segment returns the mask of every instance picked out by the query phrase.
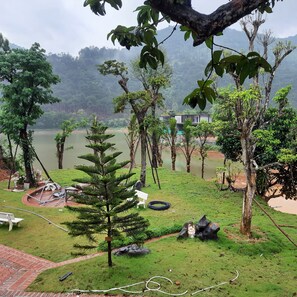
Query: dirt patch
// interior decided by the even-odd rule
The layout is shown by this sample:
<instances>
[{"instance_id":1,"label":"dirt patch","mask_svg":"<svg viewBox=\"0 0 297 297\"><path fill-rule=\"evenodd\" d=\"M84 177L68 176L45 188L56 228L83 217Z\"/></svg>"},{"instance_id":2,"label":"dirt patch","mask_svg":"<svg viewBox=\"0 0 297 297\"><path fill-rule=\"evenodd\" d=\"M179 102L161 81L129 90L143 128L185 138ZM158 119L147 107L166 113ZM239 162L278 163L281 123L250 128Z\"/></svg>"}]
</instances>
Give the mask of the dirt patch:
<instances>
[{"instance_id":1,"label":"dirt patch","mask_svg":"<svg viewBox=\"0 0 297 297\"><path fill-rule=\"evenodd\" d=\"M207 153L208 157L206 158L210 159L214 159L218 160L216 159L222 160L224 159L224 155L218 151L208 151ZM198 150L196 150L193 152L193 156L197 156L200 157L200 152L199 154ZM168 149L169 152L169 149L167 148L164 149Z\"/></svg>"},{"instance_id":2,"label":"dirt patch","mask_svg":"<svg viewBox=\"0 0 297 297\"><path fill-rule=\"evenodd\" d=\"M250 237L244 235L239 232L239 225L235 224L234 225L224 228L224 231L229 239L235 242L240 243L248 243L253 244L267 241L267 237L265 233L262 231L261 231L259 227L255 226L253 226L253 229L252 236Z\"/></svg>"},{"instance_id":3,"label":"dirt patch","mask_svg":"<svg viewBox=\"0 0 297 297\"><path fill-rule=\"evenodd\" d=\"M10 175L10 172L8 170L0 169L0 181L8 180Z\"/></svg>"},{"instance_id":4,"label":"dirt patch","mask_svg":"<svg viewBox=\"0 0 297 297\"><path fill-rule=\"evenodd\" d=\"M22 198L22 203L26 205L38 207L46 207L61 208L65 206L72 206L79 205L79 204L72 201L72 196L68 192L67 196L67 200L65 196L58 197L60 196L55 197L54 195L55 193L59 193L59 191L42 191L43 187L39 187L41 188L34 189L30 189Z\"/></svg>"},{"instance_id":5,"label":"dirt patch","mask_svg":"<svg viewBox=\"0 0 297 297\"><path fill-rule=\"evenodd\" d=\"M213 159L222 159L222 160L224 159L224 155L221 153L217 151L208 151L208 158Z\"/></svg>"}]
</instances>

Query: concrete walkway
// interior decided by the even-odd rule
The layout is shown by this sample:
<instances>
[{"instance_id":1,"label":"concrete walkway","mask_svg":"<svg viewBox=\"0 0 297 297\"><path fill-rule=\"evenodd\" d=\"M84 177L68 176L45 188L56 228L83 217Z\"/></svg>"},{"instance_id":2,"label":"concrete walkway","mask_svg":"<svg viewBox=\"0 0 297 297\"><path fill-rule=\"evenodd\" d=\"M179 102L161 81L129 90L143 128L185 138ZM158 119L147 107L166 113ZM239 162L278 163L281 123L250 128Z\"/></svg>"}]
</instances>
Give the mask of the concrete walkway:
<instances>
[{"instance_id":1,"label":"concrete walkway","mask_svg":"<svg viewBox=\"0 0 297 297\"><path fill-rule=\"evenodd\" d=\"M76 296L76 294L70 293L63 293L56 294L50 293L46 293L24 292L26 288L30 285L41 272L48 269L61 266L95 257L102 255L102 253L95 254L77 258L58 263L56 263L37 257L33 256L12 248L0 244L0 297L25 297L29 296L36 297L57 297ZM91 297L92 296L103 296L101 295L80 295L80 297L85 296Z\"/></svg>"}]
</instances>

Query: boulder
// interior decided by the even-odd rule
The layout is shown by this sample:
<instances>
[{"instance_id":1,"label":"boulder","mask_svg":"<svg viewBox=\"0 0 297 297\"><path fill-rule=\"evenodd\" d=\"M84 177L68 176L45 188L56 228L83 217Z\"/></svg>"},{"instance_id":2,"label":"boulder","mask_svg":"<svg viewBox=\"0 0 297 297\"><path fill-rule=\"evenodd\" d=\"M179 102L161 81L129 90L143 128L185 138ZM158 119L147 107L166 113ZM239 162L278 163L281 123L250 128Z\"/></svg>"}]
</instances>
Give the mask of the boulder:
<instances>
[{"instance_id":1,"label":"boulder","mask_svg":"<svg viewBox=\"0 0 297 297\"><path fill-rule=\"evenodd\" d=\"M137 244L134 244L130 245L123 247L120 248L114 252L114 255L119 256L123 255L136 256L145 255L151 252L150 251L150 250L146 248L138 246Z\"/></svg>"},{"instance_id":2,"label":"boulder","mask_svg":"<svg viewBox=\"0 0 297 297\"><path fill-rule=\"evenodd\" d=\"M206 215L203 215L201 218L195 225L191 222L189 222L185 223L182 229L179 234L178 233L177 239L188 238L193 238L192 228L195 227L195 236L193 237L197 237L202 240L206 240L210 239L214 240L218 239L218 238L217 234L220 229L219 225L210 221L206 218Z\"/></svg>"}]
</instances>

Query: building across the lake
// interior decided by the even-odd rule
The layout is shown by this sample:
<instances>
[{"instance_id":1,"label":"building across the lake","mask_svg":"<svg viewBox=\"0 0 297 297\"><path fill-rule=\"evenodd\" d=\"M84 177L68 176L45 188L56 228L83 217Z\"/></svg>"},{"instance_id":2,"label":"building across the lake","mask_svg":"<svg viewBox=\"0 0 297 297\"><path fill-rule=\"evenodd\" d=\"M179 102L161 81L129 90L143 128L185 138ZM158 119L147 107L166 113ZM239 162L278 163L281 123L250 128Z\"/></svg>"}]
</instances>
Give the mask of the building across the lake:
<instances>
[{"instance_id":1,"label":"building across the lake","mask_svg":"<svg viewBox=\"0 0 297 297\"><path fill-rule=\"evenodd\" d=\"M175 118L177 123L177 128L180 130L182 130L183 125L186 119L191 119L193 125L199 124L201 121L212 122L212 120L211 115L205 112L201 112L198 114L184 114L178 115L174 114L166 115L162 115L160 116L160 120L164 122L168 122L170 118Z\"/></svg>"}]
</instances>

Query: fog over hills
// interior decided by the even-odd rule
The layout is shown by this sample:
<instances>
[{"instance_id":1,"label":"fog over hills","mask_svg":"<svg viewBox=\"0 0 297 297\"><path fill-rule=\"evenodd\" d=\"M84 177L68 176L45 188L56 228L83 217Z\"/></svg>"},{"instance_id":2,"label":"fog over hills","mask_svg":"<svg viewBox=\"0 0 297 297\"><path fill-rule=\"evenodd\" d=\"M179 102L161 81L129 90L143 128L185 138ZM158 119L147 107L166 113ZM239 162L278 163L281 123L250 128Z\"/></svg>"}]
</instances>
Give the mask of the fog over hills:
<instances>
[{"instance_id":1,"label":"fog over hills","mask_svg":"<svg viewBox=\"0 0 297 297\"><path fill-rule=\"evenodd\" d=\"M100 119L104 119L114 117L113 110L112 99L123 92L117 82L116 78L112 76L102 76L98 71L96 65L103 63L106 60L115 59L119 61L123 61L129 64L131 60L137 58L140 48L134 48L129 51L125 49L114 49L91 47L87 47L80 51L78 57L73 57L68 54L50 54L48 57L49 62L53 65L54 72L60 76L62 82L53 87L55 96L61 99L61 103L46 107L46 112L51 112L51 116L62 113L70 114L79 111L87 114L94 113L98 114ZM180 111L189 107L181 105L185 96L189 94L196 86L197 80L203 78L204 69L210 59L210 53L208 48L204 45L193 47L190 39L185 42L183 33L176 29L170 38L165 41L162 46L166 53L169 64L173 66L173 74L171 87L162 92L165 98L166 109ZM297 71L297 50L295 50L285 59L278 70L274 81L273 90L273 94L280 88L290 84L293 86L289 98L292 104L297 108L297 85L296 81ZM243 32L230 29L226 29L223 36L216 37L216 43L235 49L238 51L246 52L248 45L247 38ZM169 27L158 32L158 38L160 42L171 34L173 27ZM232 82L227 74L223 79L218 79L218 86L222 87L226 86ZM283 39L275 39L283 41L288 40L297 45L297 35ZM131 89L137 90L139 87L134 79L129 79ZM261 47L259 43L256 43L256 50L261 52ZM60 119L61 115L56 115ZM52 122L57 123L57 119ZM117 114L116 117L122 117Z\"/></svg>"}]
</instances>

